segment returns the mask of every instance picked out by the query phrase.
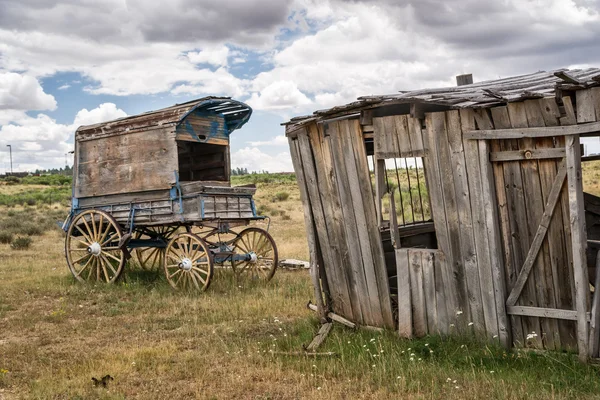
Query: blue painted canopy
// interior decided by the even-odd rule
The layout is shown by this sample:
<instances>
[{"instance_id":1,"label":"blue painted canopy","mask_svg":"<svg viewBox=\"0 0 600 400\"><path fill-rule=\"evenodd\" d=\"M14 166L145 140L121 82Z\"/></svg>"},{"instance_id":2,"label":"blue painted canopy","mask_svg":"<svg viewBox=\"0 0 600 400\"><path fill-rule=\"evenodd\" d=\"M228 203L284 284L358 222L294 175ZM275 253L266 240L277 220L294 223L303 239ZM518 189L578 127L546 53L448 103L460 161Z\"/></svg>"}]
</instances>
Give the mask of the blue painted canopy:
<instances>
[{"instance_id":1,"label":"blue painted canopy","mask_svg":"<svg viewBox=\"0 0 600 400\"><path fill-rule=\"evenodd\" d=\"M75 138L83 138L96 135L107 136L148 129L154 129L159 126L166 127L170 125L177 127L183 124L186 119L202 119L219 120L223 134L227 137L235 130L241 128L249 119L252 113L252 109L244 103L227 97L215 97L211 96L157 110L97 124L78 127Z\"/></svg>"}]
</instances>

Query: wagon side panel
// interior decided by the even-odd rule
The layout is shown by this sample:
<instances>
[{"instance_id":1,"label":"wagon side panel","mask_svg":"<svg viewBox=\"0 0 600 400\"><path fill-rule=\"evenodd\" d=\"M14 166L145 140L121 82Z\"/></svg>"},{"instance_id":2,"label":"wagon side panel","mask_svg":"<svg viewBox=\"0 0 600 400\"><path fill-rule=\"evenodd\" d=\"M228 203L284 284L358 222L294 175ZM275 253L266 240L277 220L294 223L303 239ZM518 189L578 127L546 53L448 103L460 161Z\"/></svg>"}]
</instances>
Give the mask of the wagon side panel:
<instances>
[{"instance_id":1,"label":"wagon side panel","mask_svg":"<svg viewBox=\"0 0 600 400\"><path fill-rule=\"evenodd\" d=\"M152 190L169 189L175 181L175 172L178 167L175 134L171 128L163 128L131 133L78 141L77 165L75 191L75 197L91 197L99 195L119 194Z\"/></svg>"}]
</instances>

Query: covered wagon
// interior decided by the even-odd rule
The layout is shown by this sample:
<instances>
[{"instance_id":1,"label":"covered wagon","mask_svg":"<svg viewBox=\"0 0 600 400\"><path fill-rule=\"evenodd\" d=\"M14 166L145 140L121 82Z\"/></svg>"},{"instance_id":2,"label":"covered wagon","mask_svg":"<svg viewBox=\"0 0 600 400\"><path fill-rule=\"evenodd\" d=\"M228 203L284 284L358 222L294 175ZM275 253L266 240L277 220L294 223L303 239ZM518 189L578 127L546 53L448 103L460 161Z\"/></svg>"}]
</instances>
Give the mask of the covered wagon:
<instances>
[{"instance_id":1,"label":"covered wagon","mask_svg":"<svg viewBox=\"0 0 600 400\"><path fill-rule=\"evenodd\" d=\"M94 125L80 127L76 133L72 211L62 227L67 233L65 246L68 266L74 277L80 281L91 280L114 282L119 278L132 251L144 268L161 264L172 287L205 290L211 282L214 264L228 264L238 273L250 273L257 278L271 280L277 266L277 247L268 232L258 227L233 230L265 217L258 216L253 197L256 189L253 185L236 187L230 186L230 135L249 120L252 110L244 103L227 98L207 97L159 110Z\"/></svg>"}]
</instances>

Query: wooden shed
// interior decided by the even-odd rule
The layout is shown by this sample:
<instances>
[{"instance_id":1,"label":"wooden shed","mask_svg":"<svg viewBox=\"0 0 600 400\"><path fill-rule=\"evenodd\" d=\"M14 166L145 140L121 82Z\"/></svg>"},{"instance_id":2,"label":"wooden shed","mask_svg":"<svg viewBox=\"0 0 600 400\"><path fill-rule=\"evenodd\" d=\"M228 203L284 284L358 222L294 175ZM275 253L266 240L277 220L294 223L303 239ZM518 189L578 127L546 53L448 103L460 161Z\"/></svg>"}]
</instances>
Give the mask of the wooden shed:
<instances>
[{"instance_id":1,"label":"wooden shed","mask_svg":"<svg viewBox=\"0 0 600 400\"><path fill-rule=\"evenodd\" d=\"M598 357L599 337L598 329L600 297L594 289L600 280L595 267L599 232L596 227L600 199L583 192L581 162L589 159L581 155L580 137L600 135L600 69L547 71L492 81L472 83L468 76L457 79L463 86L402 92L390 95L361 97L355 102L293 119L285 124L293 161L302 196L318 310L322 316L340 316L357 324L398 330L403 338L431 334L474 334L498 341L504 346L578 350L580 358Z\"/></svg>"}]
</instances>

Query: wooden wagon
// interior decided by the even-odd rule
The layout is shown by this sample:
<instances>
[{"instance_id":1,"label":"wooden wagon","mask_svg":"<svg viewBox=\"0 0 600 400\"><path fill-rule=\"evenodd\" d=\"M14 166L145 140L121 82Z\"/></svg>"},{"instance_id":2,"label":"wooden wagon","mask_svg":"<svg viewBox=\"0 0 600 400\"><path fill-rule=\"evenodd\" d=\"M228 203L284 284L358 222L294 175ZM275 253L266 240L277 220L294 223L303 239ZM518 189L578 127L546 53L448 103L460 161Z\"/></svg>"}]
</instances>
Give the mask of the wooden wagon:
<instances>
[{"instance_id":1,"label":"wooden wagon","mask_svg":"<svg viewBox=\"0 0 600 400\"><path fill-rule=\"evenodd\" d=\"M267 231L257 227L248 227L240 231L232 228L248 226L251 221L265 218L258 215L253 198L256 189L254 185L230 187L229 135L249 120L252 110L246 104L227 98L207 97L163 109L99 124L81 127L76 131L73 194L71 212L62 227L66 232L65 250L68 267L75 278L81 281L92 280L114 282L119 278L130 255L134 253L140 265L145 268L162 265L168 281L174 288L206 290L211 282L215 264L229 266L237 273L251 274L254 278L271 280L279 263L276 245Z\"/></svg>"}]
</instances>

